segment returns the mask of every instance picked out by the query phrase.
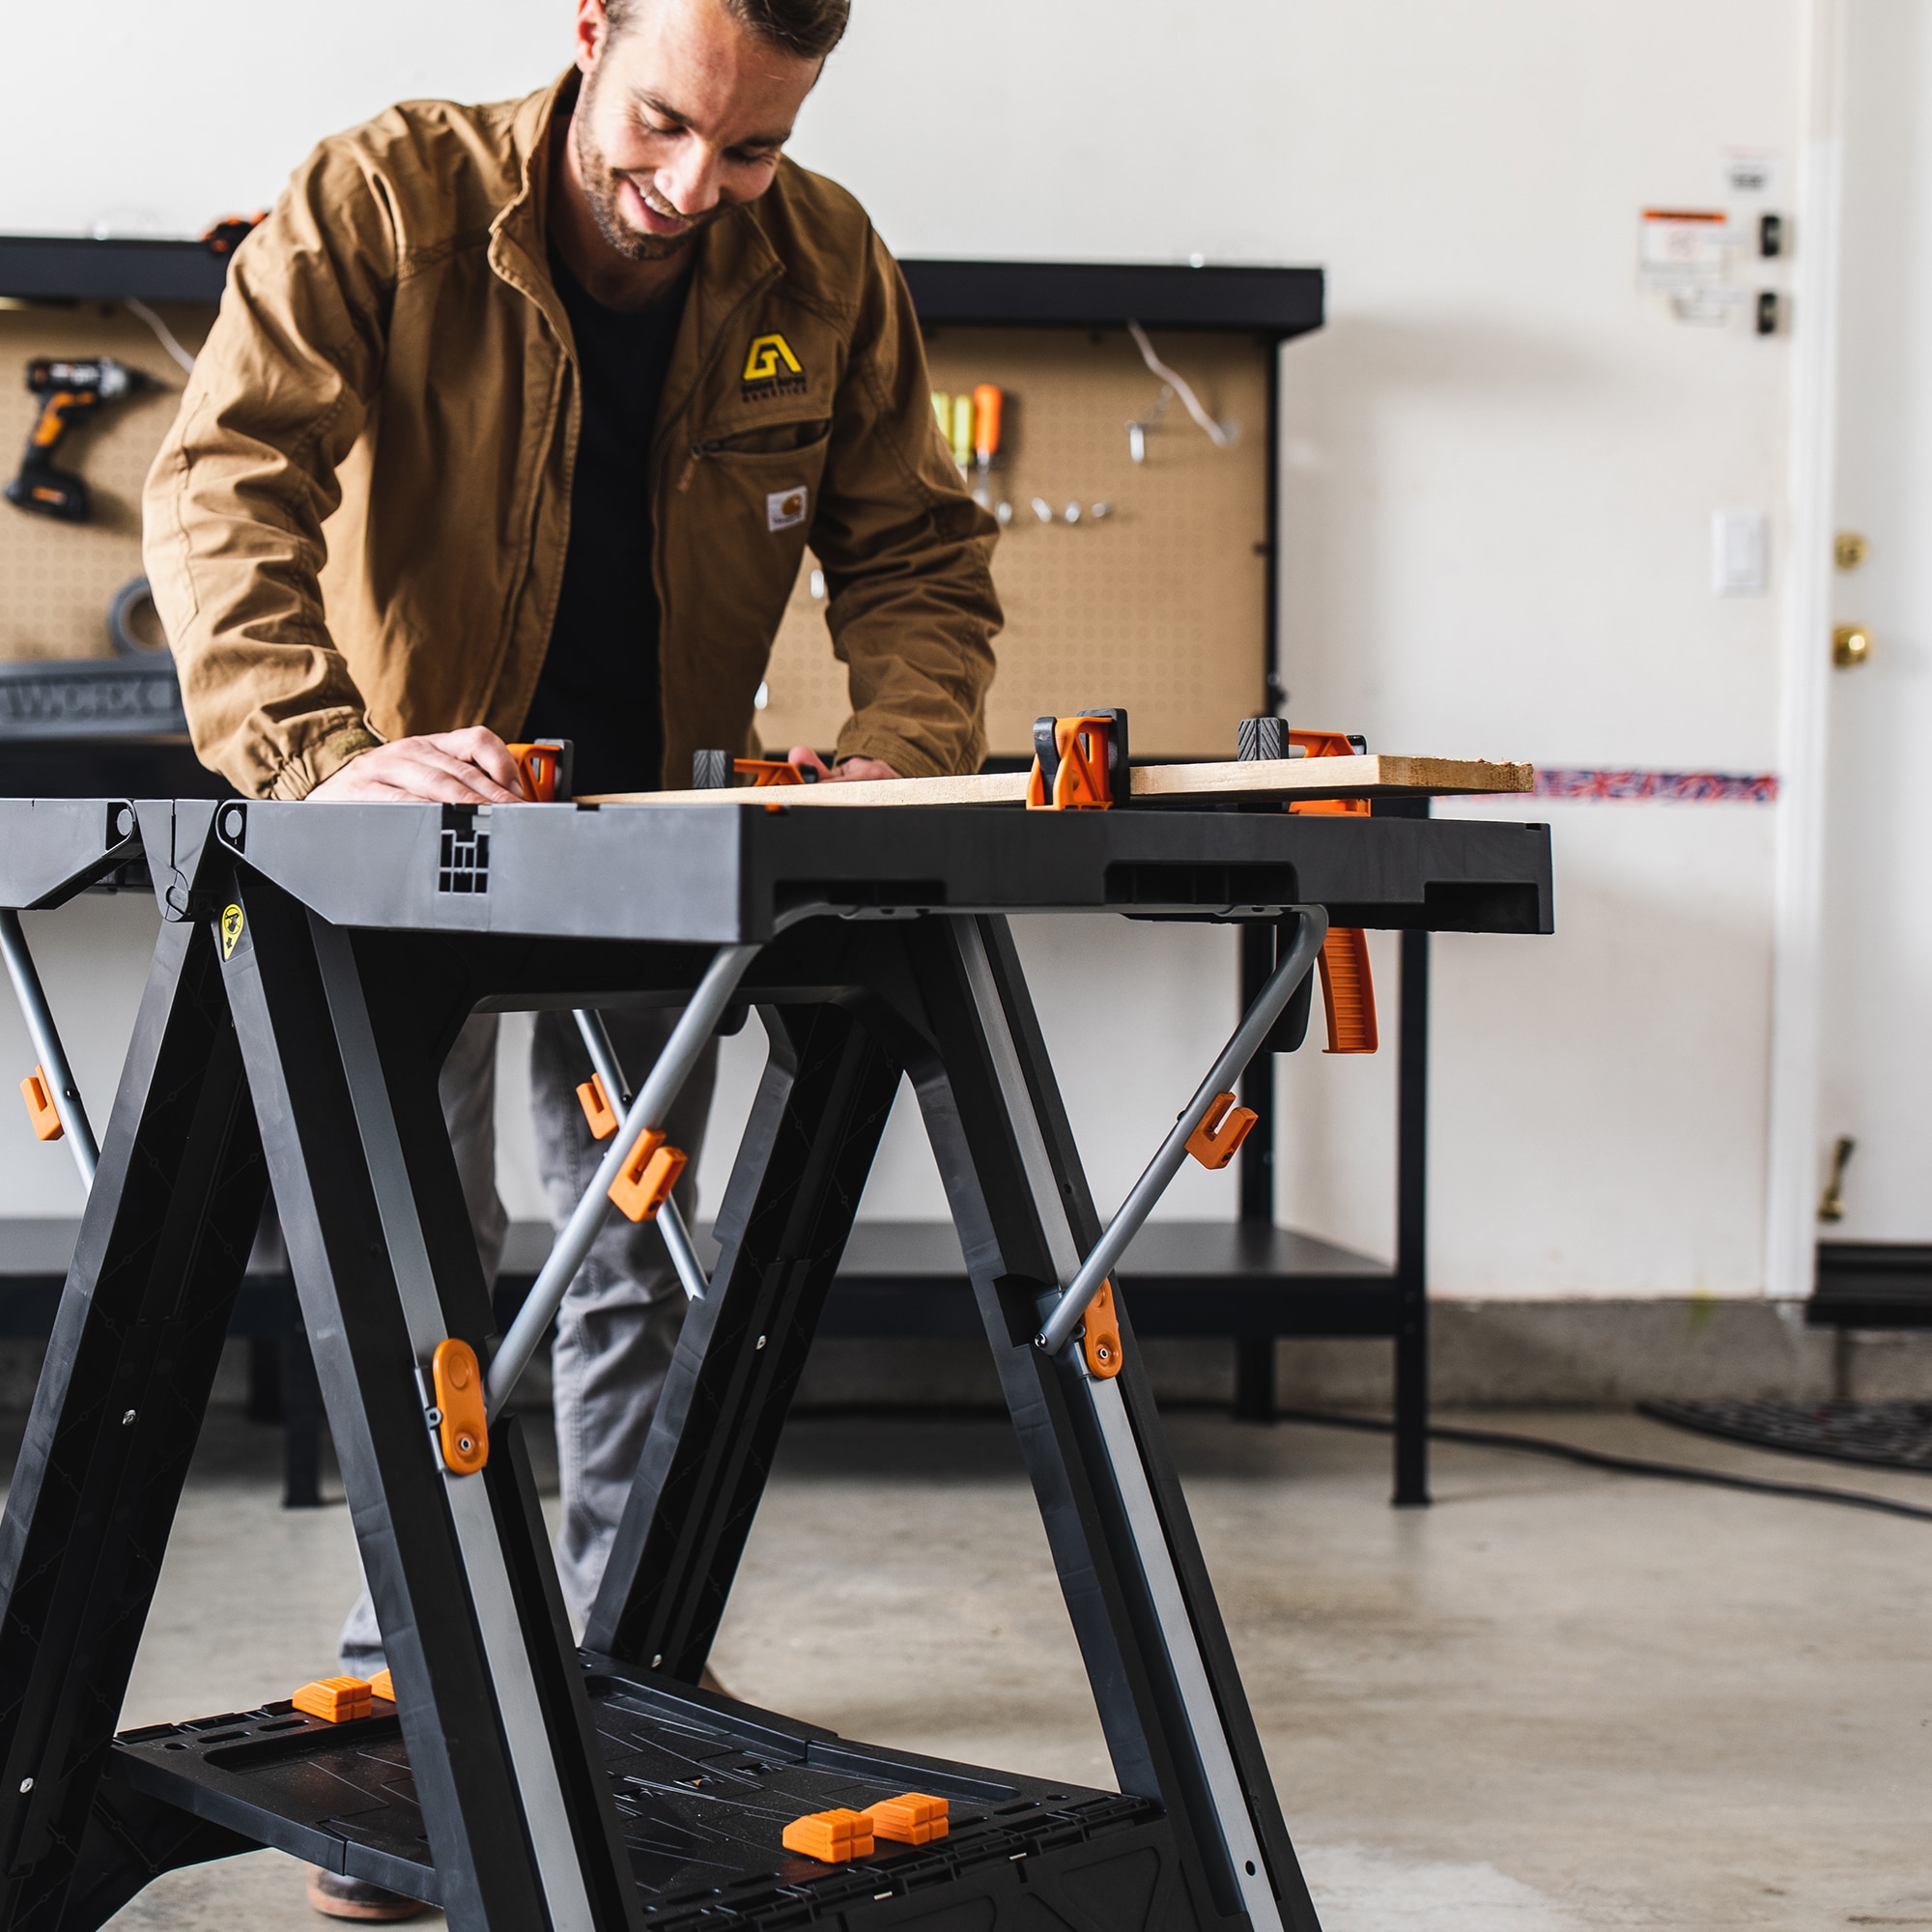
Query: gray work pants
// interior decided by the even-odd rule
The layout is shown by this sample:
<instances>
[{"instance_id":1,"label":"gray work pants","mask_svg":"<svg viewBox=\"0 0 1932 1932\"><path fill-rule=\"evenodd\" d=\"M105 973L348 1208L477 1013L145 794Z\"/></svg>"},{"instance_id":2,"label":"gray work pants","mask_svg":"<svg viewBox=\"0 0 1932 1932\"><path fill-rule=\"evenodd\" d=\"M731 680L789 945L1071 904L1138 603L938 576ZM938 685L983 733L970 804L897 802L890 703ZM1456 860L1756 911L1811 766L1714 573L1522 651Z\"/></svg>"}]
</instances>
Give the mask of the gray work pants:
<instances>
[{"instance_id":1,"label":"gray work pants","mask_svg":"<svg viewBox=\"0 0 1932 1932\"><path fill-rule=\"evenodd\" d=\"M561 1305L553 1355L553 1395L563 1520L555 1548L562 1595L579 1633L594 1600L682 1323L687 1300L655 1223L632 1224L613 1210ZM554 1227L560 1231L588 1186L610 1144L593 1141L575 1090L591 1076L590 1062L570 1013L543 1012L535 1016L530 1069L537 1161ZM503 1249L508 1218L496 1187L495 1080L498 1024L494 1014L469 1019L441 1069L440 1098L486 1279L494 1283ZM695 1170L711 1104L718 1053L713 1041L697 1064L666 1122L668 1139L693 1157L674 1194L688 1221L696 1221ZM603 1015L620 1064L635 1090L661 1053L676 1012L611 1010ZM366 1677L384 1665L382 1636L366 1587L344 1626L340 1640L342 1667Z\"/></svg>"}]
</instances>

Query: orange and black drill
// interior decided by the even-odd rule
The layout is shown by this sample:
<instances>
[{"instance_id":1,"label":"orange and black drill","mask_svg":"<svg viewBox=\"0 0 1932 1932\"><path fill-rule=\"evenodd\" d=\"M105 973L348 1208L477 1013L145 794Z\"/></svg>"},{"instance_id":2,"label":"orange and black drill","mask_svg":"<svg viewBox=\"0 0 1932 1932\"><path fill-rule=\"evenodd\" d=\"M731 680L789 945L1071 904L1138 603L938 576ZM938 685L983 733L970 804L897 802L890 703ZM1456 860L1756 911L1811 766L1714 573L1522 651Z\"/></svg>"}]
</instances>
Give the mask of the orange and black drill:
<instances>
[{"instance_id":1,"label":"orange and black drill","mask_svg":"<svg viewBox=\"0 0 1932 1932\"><path fill-rule=\"evenodd\" d=\"M52 457L69 432L87 422L101 407L155 385L151 378L112 358L61 359L38 357L27 364L27 387L44 401L31 435L19 472L5 487L6 499L22 509L67 521L86 521L90 514L90 495L82 477L56 468Z\"/></svg>"}]
</instances>

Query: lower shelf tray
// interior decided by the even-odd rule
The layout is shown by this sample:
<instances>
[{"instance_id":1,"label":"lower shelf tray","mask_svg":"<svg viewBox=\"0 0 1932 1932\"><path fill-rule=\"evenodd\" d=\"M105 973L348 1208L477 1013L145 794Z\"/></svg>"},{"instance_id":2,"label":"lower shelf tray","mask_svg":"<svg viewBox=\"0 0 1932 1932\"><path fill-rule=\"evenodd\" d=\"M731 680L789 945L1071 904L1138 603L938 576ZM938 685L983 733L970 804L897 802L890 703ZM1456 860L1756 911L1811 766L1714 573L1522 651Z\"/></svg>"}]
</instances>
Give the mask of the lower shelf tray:
<instances>
[{"instance_id":1,"label":"lower shelf tray","mask_svg":"<svg viewBox=\"0 0 1932 1932\"><path fill-rule=\"evenodd\" d=\"M646 1924L660 1932L775 1932L778 1927L902 1923L915 1897L932 1906L986 1902L960 1924L1041 1923L1029 1911L1069 1886L1099 1923L1138 1926L1170 1922L1153 1905L1176 1889L1172 1836L1158 1806L1150 1801L878 1749L669 1681L587 1657L586 1685ZM379 1699L372 1717L335 1725L303 1716L285 1703L125 1732L115 1740L107 1780L295 1857L438 1904L441 1897L395 1708ZM830 1866L781 1849L782 1828L800 1815L842 1805L857 1809L911 1789L950 1800L950 1835L917 1849L885 1843L867 1861Z\"/></svg>"}]
</instances>

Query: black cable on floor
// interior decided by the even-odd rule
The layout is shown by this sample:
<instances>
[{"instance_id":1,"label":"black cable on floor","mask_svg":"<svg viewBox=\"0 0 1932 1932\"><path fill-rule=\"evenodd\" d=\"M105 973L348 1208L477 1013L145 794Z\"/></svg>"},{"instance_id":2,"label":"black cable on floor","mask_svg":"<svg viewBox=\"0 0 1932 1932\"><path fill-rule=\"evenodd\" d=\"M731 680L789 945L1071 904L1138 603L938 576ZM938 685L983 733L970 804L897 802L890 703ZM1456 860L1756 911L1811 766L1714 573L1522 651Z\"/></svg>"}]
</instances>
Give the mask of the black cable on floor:
<instances>
[{"instance_id":1,"label":"black cable on floor","mask_svg":"<svg viewBox=\"0 0 1932 1932\"><path fill-rule=\"evenodd\" d=\"M1431 1425L1427 1433L1434 1439L1472 1446L1525 1451L1609 1472L1703 1485L1784 1497L1832 1503L1932 1522L1932 1509L1872 1495L1811 1485L1784 1483L1695 1467L1597 1452L1552 1439L1508 1433ZM1392 1435L1394 1422L1314 1410L1276 1408L1276 1420Z\"/></svg>"}]
</instances>

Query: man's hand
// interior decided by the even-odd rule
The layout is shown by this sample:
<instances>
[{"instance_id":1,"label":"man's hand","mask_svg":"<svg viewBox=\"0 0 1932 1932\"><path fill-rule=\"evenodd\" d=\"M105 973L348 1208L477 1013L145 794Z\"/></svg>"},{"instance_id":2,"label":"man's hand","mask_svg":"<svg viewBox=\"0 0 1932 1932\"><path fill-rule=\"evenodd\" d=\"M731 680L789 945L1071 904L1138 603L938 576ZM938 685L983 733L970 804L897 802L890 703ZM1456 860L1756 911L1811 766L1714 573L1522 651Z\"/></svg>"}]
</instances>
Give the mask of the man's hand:
<instances>
[{"instance_id":1,"label":"man's hand","mask_svg":"<svg viewBox=\"0 0 1932 1932\"><path fill-rule=\"evenodd\" d=\"M356 755L307 794L310 799L332 801L409 801L463 805L488 805L522 802L526 798L519 770L504 742L485 727L470 727L451 732L423 735L393 741Z\"/></svg>"},{"instance_id":2,"label":"man's hand","mask_svg":"<svg viewBox=\"0 0 1932 1932\"><path fill-rule=\"evenodd\" d=\"M820 782L830 782L898 779L901 775L883 760L861 757L848 758L835 769L827 767L815 752L806 746L794 746L787 755L787 762L815 769L820 775Z\"/></svg>"}]
</instances>

